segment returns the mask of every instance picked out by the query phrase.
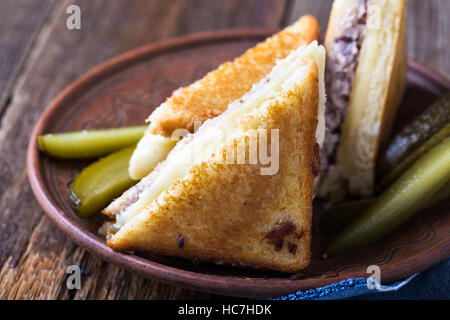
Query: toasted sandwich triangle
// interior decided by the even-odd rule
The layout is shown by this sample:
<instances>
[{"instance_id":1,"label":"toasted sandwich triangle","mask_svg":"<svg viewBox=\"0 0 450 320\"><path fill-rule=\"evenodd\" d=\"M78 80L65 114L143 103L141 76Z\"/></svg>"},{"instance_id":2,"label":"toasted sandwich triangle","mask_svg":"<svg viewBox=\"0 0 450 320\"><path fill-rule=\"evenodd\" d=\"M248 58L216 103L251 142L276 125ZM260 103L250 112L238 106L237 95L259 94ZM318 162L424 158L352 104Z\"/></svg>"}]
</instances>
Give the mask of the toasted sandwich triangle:
<instances>
[{"instance_id":1,"label":"toasted sandwich triangle","mask_svg":"<svg viewBox=\"0 0 450 320\"><path fill-rule=\"evenodd\" d=\"M225 144L207 160L193 165L188 174L174 183L141 212L108 238L108 245L117 250L145 251L206 261L290 272L296 272L309 264L310 253L311 222L314 174L313 167L319 99L319 73L317 64L312 61L307 62L309 70L306 76L288 90L271 100L261 112L252 114L257 118L242 117L236 122L234 139ZM268 134L269 149L273 130L278 130L278 170L272 175L261 175L261 168L268 166L259 163L253 164L227 164L222 160L226 153L243 142L248 155L249 148L248 141L253 137L263 134L263 129Z\"/></svg>"},{"instance_id":2,"label":"toasted sandwich triangle","mask_svg":"<svg viewBox=\"0 0 450 320\"><path fill-rule=\"evenodd\" d=\"M232 61L223 63L216 69L190 85L176 90L167 100L154 110L148 119L150 123L145 135L138 144L130 160L129 169L130 176L134 179L141 179L153 170L159 162L164 160L175 144L171 137L173 132L178 129L186 129L190 132L194 132L195 123L216 117L224 112L230 103L239 98L248 91L271 71L277 60L286 58L292 51L303 45L319 40L320 31L317 20L312 15L305 15L291 25L250 49ZM114 214L118 201L105 210L105 214Z\"/></svg>"}]
</instances>

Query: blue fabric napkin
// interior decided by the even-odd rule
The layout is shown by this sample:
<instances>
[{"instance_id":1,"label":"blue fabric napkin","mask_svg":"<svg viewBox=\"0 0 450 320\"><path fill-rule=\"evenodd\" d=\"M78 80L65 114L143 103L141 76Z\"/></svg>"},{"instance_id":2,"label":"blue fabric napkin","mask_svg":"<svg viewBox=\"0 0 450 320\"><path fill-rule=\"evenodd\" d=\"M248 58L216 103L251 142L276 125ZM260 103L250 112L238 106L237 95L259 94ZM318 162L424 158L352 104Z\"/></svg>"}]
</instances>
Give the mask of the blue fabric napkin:
<instances>
[{"instance_id":1,"label":"blue fabric napkin","mask_svg":"<svg viewBox=\"0 0 450 320\"><path fill-rule=\"evenodd\" d=\"M447 259L427 270L409 277L409 278L390 285L380 285L376 288L369 290L366 278L349 279L323 287L295 293L277 298L281 300L323 300L346 299L375 300L402 299L400 300L421 299L425 300L446 299L450 299L450 258Z\"/></svg>"}]
</instances>

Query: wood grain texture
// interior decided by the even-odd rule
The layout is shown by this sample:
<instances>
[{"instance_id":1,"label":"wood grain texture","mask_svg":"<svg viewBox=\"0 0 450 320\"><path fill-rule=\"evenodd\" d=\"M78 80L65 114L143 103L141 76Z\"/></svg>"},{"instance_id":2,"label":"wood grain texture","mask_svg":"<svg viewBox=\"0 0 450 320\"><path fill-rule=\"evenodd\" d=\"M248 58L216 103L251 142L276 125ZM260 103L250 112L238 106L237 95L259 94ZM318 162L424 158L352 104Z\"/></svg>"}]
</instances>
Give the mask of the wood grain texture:
<instances>
[{"instance_id":1,"label":"wood grain texture","mask_svg":"<svg viewBox=\"0 0 450 320\"><path fill-rule=\"evenodd\" d=\"M138 277L106 263L85 251L66 238L43 213L35 201L26 179L25 162L26 145L33 126L43 110L64 87L91 68L109 58L135 47L160 39L199 31L235 27L275 27L280 24L285 2L277 0L228 1L190 0L174 1L169 4L164 0L142 1L137 0L129 1L118 0L98 1L81 0L75 2L66 0L57 2L47 18L47 22L40 30L23 68L11 88L12 98L1 120L0 139L0 174L2 182L0 189L0 298L9 299L126 299L157 298L161 299L210 298L208 294L198 293ZM81 290L68 290L65 284L67 265L78 264L83 272ZM66 30L66 11L67 5L76 3L81 9L81 30ZM0 15L15 15L17 7L11 6Z\"/></svg>"},{"instance_id":2,"label":"wood grain texture","mask_svg":"<svg viewBox=\"0 0 450 320\"><path fill-rule=\"evenodd\" d=\"M198 299L219 297L183 289L142 278L124 271L95 257L73 243L44 215L36 202L26 179L25 156L29 134L43 110L58 93L72 81L94 66L129 49L160 39L199 31L243 27L273 27L286 25L306 13L312 13L318 17L322 30L326 30L331 0L179 0L175 1L159 0L96 0L58 1L53 5L51 0L0 1L0 88L4 93L0 97L0 106L8 106L0 115L0 232L0 299ZM448 17L450 13L450 0L409 0L408 41L409 55L446 75L450 76ZM81 30L68 31L65 26L65 9L70 4L80 5L82 13ZM82 288L78 290L67 290L65 268L73 263L82 268Z\"/></svg>"},{"instance_id":3,"label":"wood grain texture","mask_svg":"<svg viewBox=\"0 0 450 320\"><path fill-rule=\"evenodd\" d=\"M22 0L14 1L0 1L0 12L1 16L0 21L0 116L10 100L11 92L15 80L23 65L37 35L54 2L53 0L38 0L34 1Z\"/></svg>"},{"instance_id":4,"label":"wood grain texture","mask_svg":"<svg viewBox=\"0 0 450 320\"><path fill-rule=\"evenodd\" d=\"M450 12L450 1L446 0L429 0L425 1L419 0L409 0L408 9L408 52L409 56L437 71L448 78L450 77L450 47L449 43L450 35L450 24L449 20Z\"/></svg>"}]
</instances>

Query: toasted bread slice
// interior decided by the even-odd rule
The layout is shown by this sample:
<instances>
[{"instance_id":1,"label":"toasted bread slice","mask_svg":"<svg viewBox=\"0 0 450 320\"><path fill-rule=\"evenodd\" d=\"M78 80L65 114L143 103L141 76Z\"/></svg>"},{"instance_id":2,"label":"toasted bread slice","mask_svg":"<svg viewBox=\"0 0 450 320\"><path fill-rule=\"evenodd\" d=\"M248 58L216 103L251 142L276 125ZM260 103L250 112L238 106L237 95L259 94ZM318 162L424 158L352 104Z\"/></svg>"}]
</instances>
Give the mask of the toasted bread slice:
<instances>
[{"instance_id":1,"label":"toasted bread slice","mask_svg":"<svg viewBox=\"0 0 450 320\"><path fill-rule=\"evenodd\" d=\"M224 263L290 272L296 272L308 265L310 258L311 219L315 166L316 146L323 138L325 129L323 125L318 125L318 118L323 118L325 93L323 76L326 50L315 42L306 47L300 48L278 63L270 74L245 95L231 104L223 114L206 122L196 133L180 141L163 162L146 179L152 182L142 187L139 199L117 216L115 224L107 238L108 245L117 250L147 251L219 263ZM261 159L261 151L264 146L259 139L266 136L271 156L270 166ZM259 141L259 157L253 163L250 159L256 150L250 141ZM244 154L244 161L238 162L239 154Z\"/></svg>"},{"instance_id":2,"label":"toasted bread slice","mask_svg":"<svg viewBox=\"0 0 450 320\"><path fill-rule=\"evenodd\" d=\"M213 71L209 73L203 78L186 87L178 89L149 116L150 125L144 136L139 143L130 161L129 170L130 176L135 179L140 179L147 175L159 162L163 160L176 143L176 139L171 139L172 132L178 129L186 129L190 132L194 132L194 122L201 122L221 114L231 102L237 99L251 89L252 85L258 82L269 73L275 64L275 60L285 58L291 51L302 45L319 39L320 30L315 18L309 15L300 18L297 22L259 44L255 47L250 49L232 62L226 62Z\"/></svg>"},{"instance_id":3,"label":"toasted bread slice","mask_svg":"<svg viewBox=\"0 0 450 320\"><path fill-rule=\"evenodd\" d=\"M342 29L348 27L348 15L352 10L357 13L365 5L366 13L364 18L365 24L362 41L357 53L356 69L350 88L348 105L343 117L343 123L339 130L340 136L336 153L336 161L321 178L320 196L328 196L334 201L340 200L347 194L363 198L373 196L376 159L379 151L389 136L397 110L402 98L405 87L406 73L406 0L335 0L333 6L325 41L328 56L327 60L329 68L334 72L341 67L333 63L332 53L343 35ZM355 36L358 29L352 28L345 36ZM336 79L331 76L326 82L335 84L341 79ZM328 88L329 104L333 99L333 90Z\"/></svg>"}]
</instances>

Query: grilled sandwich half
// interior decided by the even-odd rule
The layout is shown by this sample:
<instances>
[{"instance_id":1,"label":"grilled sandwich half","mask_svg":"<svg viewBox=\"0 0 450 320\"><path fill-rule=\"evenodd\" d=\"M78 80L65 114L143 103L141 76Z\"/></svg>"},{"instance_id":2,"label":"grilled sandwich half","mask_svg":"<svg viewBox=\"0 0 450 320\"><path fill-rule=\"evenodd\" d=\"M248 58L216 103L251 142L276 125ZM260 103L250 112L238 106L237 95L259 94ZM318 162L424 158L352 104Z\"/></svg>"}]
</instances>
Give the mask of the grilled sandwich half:
<instances>
[{"instance_id":1,"label":"grilled sandwich half","mask_svg":"<svg viewBox=\"0 0 450 320\"><path fill-rule=\"evenodd\" d=\"M309 15L300 18L297 22L252 48L233 61L224 63L215 70L209 73L205 77L186 87L178 89L147 118L150 123L148 129L138 145L130 161L129 172L132 178L138 180L147 175L160 161L164 159L175 144L177 140L170 137L176 129L186 129L193 133L195 122L201 122L221 114L231 102L237 99L251 89L252 85L258 82L270 72L277 59L283 59L293 50L302 45L319 39L319 27L315 18Z\"/></svg>"},{"instance_id":2,"label":"grilled sandwich half","mask_svg":"<svg viewBox=\"0 0 450 320\"><path fill-rule=\"evenodd\" d=\"M278 62L272 71L243 96L230 104L225 112L214 118L206 121L200 129L181 140L158 166L125 196L118 214L109 214L114 221L105 226L108 245L117 250L147 251L205 261L290 272L296 272L308 265L310 260L311 222L314 178L318 174L320 153L319 145L323 142L325 133L324 118L325 88L324 84L325 50L315 42L293 51L288 57Z\"/></svg>"},{"instance_id":3,"label":"grilled sandwich half","mask_svg":"<svg viewBox=\"0 0 450 320\"><path fill-rule=\"evenodd\" d=\"M326 113L327 131L323 154L323 163L319 193L323 197L327 197L334 203L349 194L358 197L368 197L373 195L376 157L389 135L396 113L404 93L406 74L406 0L334 0L325 42L327 57L326 78L328 99Z\"/></svg>"}]
</instances>

